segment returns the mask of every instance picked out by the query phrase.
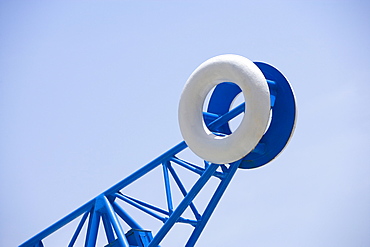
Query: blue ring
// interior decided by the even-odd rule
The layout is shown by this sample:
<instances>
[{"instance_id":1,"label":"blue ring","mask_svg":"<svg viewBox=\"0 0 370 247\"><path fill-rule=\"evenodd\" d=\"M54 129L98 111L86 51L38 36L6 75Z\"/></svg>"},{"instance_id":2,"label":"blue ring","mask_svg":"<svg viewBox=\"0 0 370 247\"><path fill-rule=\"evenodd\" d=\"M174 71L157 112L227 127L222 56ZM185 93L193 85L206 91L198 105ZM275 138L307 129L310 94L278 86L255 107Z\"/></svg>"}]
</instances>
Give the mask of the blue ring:
<instances>
[{"instance_id":1,"label":"blue ring","mask_svg":"<svg viewBox=\"0 0 370 247\"><path fill-rule=\"evenodd\" d=\"M254 62L262 72L267 80L270 92L271 106L272 113L270 125L258 144L254 150L253 150L243 158L239 168L248 169L256 168L265 165L275 158L284 148L287 144L294 130L296 119L296 106L294 93L289 83L282 73L272 66L262 62ZM242 90L234 83L225 82L217 85L211 97L208 106L207 112L218 115L222 115L228 112L234 99ZM226 134L232 134L229 125L227 123L215 129L210 129L211 131ZM206 126L215 119L209 118L204 118Z\"/></svg>"}]
</instances>

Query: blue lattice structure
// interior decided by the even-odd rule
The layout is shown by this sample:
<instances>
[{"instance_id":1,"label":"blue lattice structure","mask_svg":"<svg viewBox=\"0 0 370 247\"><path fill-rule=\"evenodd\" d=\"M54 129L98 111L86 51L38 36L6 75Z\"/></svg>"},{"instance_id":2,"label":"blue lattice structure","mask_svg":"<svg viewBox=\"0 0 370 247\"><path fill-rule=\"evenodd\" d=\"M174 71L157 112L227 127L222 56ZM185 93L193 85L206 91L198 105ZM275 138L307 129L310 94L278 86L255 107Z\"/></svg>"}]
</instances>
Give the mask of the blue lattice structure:
<instances>
[{"instance_id":1,"label":"blue lattice structure","mask_svg":"<svg viewBox=\"0 0 370 247\"><path fill-rule=\"evenodd\" d=\"M226 163L217 163L204 160L197 164L181 157L182 153L189 148L186 140L179 143L138 170L41 232L19 246L24 247L37 247L44 246L44 239L69 223L78 219L79 221L70 239L66 240L65 246L75 246L77 239L83 239L85 246L95 246L99 232L99 228L103 228L106 240L106 246L137 247L150 247L159 246L174 225L179 223L190 225L193 229L184 246L194 246L206 225L227 187L238 169L250 169L265 165L277 156L287 144L294 130L296 119L296 108L294 94L286 78L275 68L265 63L255 62L256 67L262 72L269 91L270 117L268 127L253 149L238 160ZM237 95L243 90L237 85L229 81L224 81L217 84L210 98L207 110L203 112L205 126L214 134L221 137L231 135L229 121L241 114L245 113L245 102L233 108L232 103ZM141 199L139 195L126 194L125 188L139 180L161 166L165 194L166 208L162 208ZM194 200L212 177L219 181L205 209L200 210ZM126 210L127 206L135 209L161 222L161 227L155 231L148 229ZM182 177L177 171L178 166L198 176L197 180L192 184L191 188L187 190ZM181 191L182 199L176 206L173 202L173 190ZM190 210L192 217L184 217L185 210ZM84 233L81 229L86 229Z\"/></svg>"}]
</instances>

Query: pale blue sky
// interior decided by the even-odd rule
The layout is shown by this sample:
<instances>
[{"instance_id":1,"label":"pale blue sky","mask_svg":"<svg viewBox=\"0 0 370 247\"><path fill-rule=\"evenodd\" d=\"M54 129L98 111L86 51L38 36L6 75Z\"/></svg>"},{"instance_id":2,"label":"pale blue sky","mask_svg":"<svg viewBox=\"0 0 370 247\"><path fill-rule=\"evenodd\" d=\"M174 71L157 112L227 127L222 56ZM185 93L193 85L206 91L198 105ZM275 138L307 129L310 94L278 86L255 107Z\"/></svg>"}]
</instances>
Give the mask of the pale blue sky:
<instances>
[{"instance_id":1,"label":"pale blue sky","mask_svg":"<svg viewBox=\"0 0 370 247\"><path fill-rule=\"evenodd\" d=\"M279 68L289 79L295 91L299 113L295 135L283 154L266 166L253 170L239 170L199 240L197 246L309 247L346 246L366 247L370 245L370 188L369 135L370 113L367 104L369 91L370 65L370 4L363 1L223 1L0 1L0 194L1 198L0 225L0 246L17 246L147 163L182 140L177 121L177 108L182 89L188 77L197 66L210 57L227 53L239 54L255 61L265 61ZM170 233L163 246L181 246L182 227L175 234ZM140 188L144 192L156 182L150 180Z\"/></svg>"}]
</instances>

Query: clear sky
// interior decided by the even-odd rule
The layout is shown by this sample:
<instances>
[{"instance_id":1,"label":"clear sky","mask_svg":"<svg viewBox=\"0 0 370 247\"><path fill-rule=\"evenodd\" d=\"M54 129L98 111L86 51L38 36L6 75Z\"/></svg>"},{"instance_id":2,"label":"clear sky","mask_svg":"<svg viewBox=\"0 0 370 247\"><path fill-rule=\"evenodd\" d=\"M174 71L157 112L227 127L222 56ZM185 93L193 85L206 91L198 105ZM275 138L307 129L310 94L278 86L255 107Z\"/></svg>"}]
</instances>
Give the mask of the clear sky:
<instances>
[{"instance_id":1,"label":"clear sky","mask_svg":"<svg viewBox=\"0 0 370 247\"><path fill-rule=\"evenodd\" d=\"M370 4L364 1L171 1L0 1L0 246L17 246L147 163L182 140L177 120L177 109L182 89L188 77L197 66L209 58L221 54L230 53L242 55L254 61L265 61L279 68L289 79L295 91L299 113L296 131L291 142L278 158L266 166L252 170L239 170L199 240L197 246L309 247L346 246L370 247L370 185L369 138L370 112L366 102L369 97L370 59ZM181 246L182 229L186 232L185 225L174 234L169 234L162 246ZM138 189L144 194L151 190L155 181L150 179ZM57 244L51 246L63 246L62 234L55 236Z\"/></svg>"}]
</instances>

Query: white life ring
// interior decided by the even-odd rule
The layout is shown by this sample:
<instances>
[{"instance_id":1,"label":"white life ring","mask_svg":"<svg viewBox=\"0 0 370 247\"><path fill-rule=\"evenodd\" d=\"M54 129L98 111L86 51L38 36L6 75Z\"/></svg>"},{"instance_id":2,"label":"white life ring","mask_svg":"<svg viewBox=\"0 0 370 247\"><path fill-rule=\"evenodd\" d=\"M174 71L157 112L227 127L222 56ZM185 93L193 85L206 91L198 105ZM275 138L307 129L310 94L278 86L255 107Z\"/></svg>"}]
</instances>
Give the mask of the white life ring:
<instances>
[{"instance_id":1,"label":"white life ring","mask_svg":"<svg viewBox=\"0 0 370 247\"><path fill-rule=\"evenodd\" d=\"M246 58L238 55L227 54L214 57L201 64L190 76L186 83L179 102L178 116L181 133L188 147L197 155L203 159L212 163L223 164L234 162L242 158L250 152L256 146L263 135L268 124L270 111L270 95L268 85L264 76L260 70L253 62ZM247 107L247 109L239 126L232 135L224 136L215 136L206 126L203 119L203 106L206 96L213 87L222 82L232 82L236 84L241 88Z\"/></svg>"}]
</instances>

